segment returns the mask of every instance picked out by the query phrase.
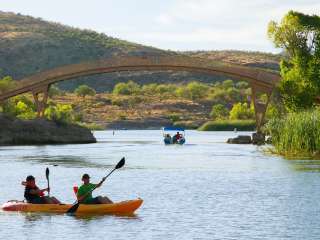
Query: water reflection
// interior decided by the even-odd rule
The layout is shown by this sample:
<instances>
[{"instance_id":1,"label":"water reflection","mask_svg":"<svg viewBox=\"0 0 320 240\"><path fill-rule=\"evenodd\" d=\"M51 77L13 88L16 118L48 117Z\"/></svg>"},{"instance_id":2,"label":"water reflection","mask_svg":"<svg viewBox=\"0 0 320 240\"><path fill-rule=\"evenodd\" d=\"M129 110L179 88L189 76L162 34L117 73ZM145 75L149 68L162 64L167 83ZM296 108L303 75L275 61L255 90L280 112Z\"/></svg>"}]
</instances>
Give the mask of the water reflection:
<instances>
[{"instance_id":1,"label":"water reflection","mask_svg":"<svg viewBox=\"0 0 320 240\"><path fill-rule=\"evenodd\" d=\"M97 220L105 218L116 218L130 220L141 220L137 214L131 214L113 215L99 214L95 214L89 215L91 214L82 215L78 214L70 217L73 217L79 220L88 221Z\"/></svg>"},{"instance_id":2,"label":"water reflection","mask_svg":"<svg viewBox=\"0 0 320 240\"><path fill-rule=\"evenodd\" d=\"M88 159L82 156L57 155L56 156L44 155L33 155L29 156L23 156L22 159L23 160L29 161L35 163L39 163L47 165L57 166L61 165L65 167L71 167L82 168L86 167L93 168L110 168L115 167L111 164L108 164L93 162L88 161Z\"/></svg>"},{"instance_id":3,"label":"water reflection","mask_svg":"<svg viewBox=\"0 0 320 240\"><path fill-rule=\"evenodd\" d=\"M21 213L24 217L26 224L36 224L37 221L42 221L43 219L44 214L43 216L43 214L35 213Z\"/></svg>"},{"instance_id":4,"label":"water reflection","mask_svg":"<svg viewBox=\"0 0 320 240\"><path fill-rule=\"evenodd\" d=\"M304 160L291 160L293 159L287 161L293 166L293 167L296 171L311 172L320 172L320 160L314 160L310 159Z\"/></svg>"}]
</instances>

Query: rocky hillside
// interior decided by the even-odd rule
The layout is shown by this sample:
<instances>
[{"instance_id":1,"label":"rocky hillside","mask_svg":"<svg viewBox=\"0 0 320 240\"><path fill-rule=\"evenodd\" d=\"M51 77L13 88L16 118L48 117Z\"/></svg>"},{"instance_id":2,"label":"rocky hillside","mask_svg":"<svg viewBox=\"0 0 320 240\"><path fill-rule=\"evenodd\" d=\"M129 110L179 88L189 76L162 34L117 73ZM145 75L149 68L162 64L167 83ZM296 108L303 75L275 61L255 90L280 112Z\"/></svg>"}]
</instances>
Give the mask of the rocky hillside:
<instances>
[{"instance_id":1,"label":"rocky hillside","mask_svg":"<svg viewBox=\"0 0 320 240\"><path fill-rule=\"evenodd\" d=\"M59 66L93 60L103 59L115 56L129 55L134 56L149 55L178 54L121 40L99 33L89 30L83 30L66 26L58 23L49 22L38 18L0 11L0 78L7 75L11 76L15 79L19 79L35 73L41 71ZM124 81L133 80L141 84L153 82L160 83L182 83L197 80L204 82L211 82L219 80L225 80L225 77L215 77L183 72L137 72L133 73L124 73L104 74L97 76L86 77L64 82L59 86L67 90L72 90L80 84L86 84L94 88L99 92L108 91L119 81ZM195 52L179 53L192 56L201 57L222 61L237 63L249 66L277 69L278 67L279 56L269 54L250 52L226 51L214 51L210 52Z\"/></svg>"},{"instance_id":2,"label":"rocky hillside","mask_svg":"<svg viewBox=\"0 0 320 240\"><path fill-rule=\"evenodd\" d=\"M17 79L34 73L38 71L68 64L91 60L102 59L118 55L127 55L158 54L163 53L163 51L117 39L89 30L82 30L43 20L39 18L35 18L12 13L0 12L0 66L2 70L1 75L10 75Z\"/></svg>"},{"instance_id":3,"label":"rocky hillside","mask_svg":"<svg viewBox=\"0 0 320 240\"><path fill-rule=\"evenodd\" d=\"M229 63L234 64L238 64L251 67L270 69L274 70L279 71L279 64L281 56L280 54L275 54L259 52L251 52L231 50L227 50L223 51L203 51L185 52L183 53L192 56L210 59L216 61L220 61Z\"/></svg>"}]
</instances>

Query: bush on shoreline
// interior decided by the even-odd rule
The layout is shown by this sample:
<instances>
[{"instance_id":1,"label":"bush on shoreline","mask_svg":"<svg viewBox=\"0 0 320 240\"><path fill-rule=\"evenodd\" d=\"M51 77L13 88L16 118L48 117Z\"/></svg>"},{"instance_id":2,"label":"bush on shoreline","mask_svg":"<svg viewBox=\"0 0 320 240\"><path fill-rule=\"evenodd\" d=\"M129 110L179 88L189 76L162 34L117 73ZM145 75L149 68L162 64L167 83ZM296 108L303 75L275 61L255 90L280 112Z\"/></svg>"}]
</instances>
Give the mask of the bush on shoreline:
<instances>
[{"instance_id":1,"label":"bush on shoreline","mask_svg":"<svg viewBox=\"0 0 320 240\"><path fill-rule=\"evenodd\" d=\"M203 131L233 131L236 127L237 131L254 131L256 127L256 124L254 120L218 120L216 121L210 121L202 125L198 130Z\"/></svg>"},{"instance_id":2,"label":"bush on shoreline","mask_svg":"<svg viewBox=\"0 0 320 240\"><path fill-rule=\"evenodd\" d=\"M271 120L266 124L265 129L266 133L271 135L272 143L274 146L277 153L288 156L292 156L299 155L303 156L310 155L308 156L316 155L320 153L320 109L313 109L315 110L303 111L289 114L285 117L280 119L276 118Z\"/></svg>"}]
</instances>

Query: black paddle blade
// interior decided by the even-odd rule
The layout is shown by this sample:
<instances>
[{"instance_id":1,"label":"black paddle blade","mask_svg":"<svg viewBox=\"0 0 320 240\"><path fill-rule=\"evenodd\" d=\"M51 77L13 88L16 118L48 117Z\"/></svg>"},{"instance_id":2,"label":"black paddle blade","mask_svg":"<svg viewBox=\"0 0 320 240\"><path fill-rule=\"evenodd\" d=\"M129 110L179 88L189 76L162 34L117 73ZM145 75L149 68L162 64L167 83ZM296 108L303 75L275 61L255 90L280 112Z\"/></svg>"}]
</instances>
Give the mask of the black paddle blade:
<instances>
[{"instance_id":1,"label":"black paddle blade","mask_svg":"<svg viewBox=\"0 0 320 240\"><path fill-rule=\"evenodd\" d=\"M115 168L116 169L118 169L124 166L125 164L125 157L123 157L118 163Z\"/></svg>"},{"instance_id":2,"label":"black paddle blade","mask_svg":"<svg viewBox=\"0 0 320 240\"><path fill-rule=\"evenodd\" d=\"M68 214L72 214L76 212L80 204L78 201L77 203L72 206L68 209L66 213Z\"/></svg>"},{"instance_id":3,"label":"black paddle blade","mask_svg":"<svg viewBox=\"0 0 320 240\"><path fill-rule=\"evenodd\" d=\"M48 180L49 176L49 168L46 168L46 177Z\"/></svg>"}]
</instances>

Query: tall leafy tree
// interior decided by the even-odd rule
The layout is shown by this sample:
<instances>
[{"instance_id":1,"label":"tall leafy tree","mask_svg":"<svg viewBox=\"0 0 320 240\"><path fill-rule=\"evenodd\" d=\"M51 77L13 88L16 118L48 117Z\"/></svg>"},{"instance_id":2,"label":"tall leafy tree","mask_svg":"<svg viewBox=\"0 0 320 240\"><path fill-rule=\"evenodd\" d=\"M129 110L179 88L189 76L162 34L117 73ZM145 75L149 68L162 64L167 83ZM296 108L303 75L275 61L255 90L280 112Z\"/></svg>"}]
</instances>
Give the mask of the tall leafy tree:
<instances>
[{"instance_id":1,"label":"tall leafy tree","mask_svg":"<svg viewBox=\"0 0 320 240\"><path fill-rule=\"evenodd\" d=\"M280 63L282 79L279 88L285 104L288 110L295 111L311 107L314 105L316 97L320 96L320 17L315 15L310 16L299 12L289 11L283 18L279 24L273 21L270 22L268 28L268 37L272 40L276 47L284 49L285 57Z\"/></svg>"}]
</instances>

